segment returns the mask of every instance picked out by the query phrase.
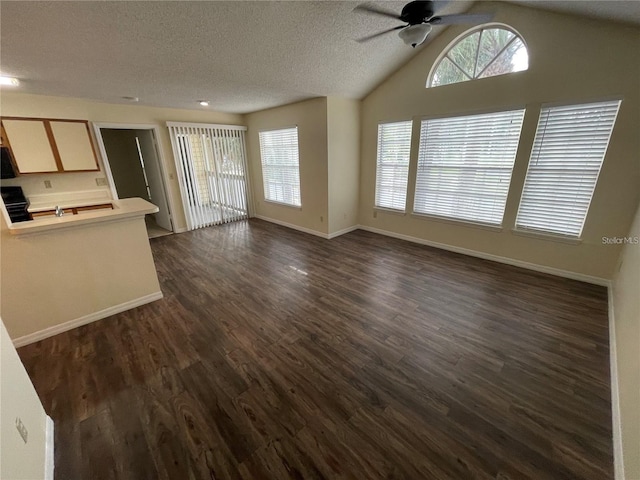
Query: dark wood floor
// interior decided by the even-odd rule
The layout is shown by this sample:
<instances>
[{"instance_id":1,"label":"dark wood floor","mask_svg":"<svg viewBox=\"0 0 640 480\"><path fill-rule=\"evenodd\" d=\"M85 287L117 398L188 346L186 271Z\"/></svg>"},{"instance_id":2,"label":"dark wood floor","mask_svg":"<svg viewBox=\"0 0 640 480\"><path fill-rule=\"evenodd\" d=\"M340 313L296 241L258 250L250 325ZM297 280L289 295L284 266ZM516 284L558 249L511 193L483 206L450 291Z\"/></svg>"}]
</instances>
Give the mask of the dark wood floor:
<instances>
[{"instance_id":1,"label":"dark wood floor","mask_svg":"<svg viewBox=\"0 0 640 480\"><path fill-rule=\"evenodd\" d=\"M19 351L47 412L56 422L56 479L335 479L613 479L606 289L451 253L359 231L328 241L255 220L151 240L165 299L25 347Z\"/></svg>"}]
</instances>

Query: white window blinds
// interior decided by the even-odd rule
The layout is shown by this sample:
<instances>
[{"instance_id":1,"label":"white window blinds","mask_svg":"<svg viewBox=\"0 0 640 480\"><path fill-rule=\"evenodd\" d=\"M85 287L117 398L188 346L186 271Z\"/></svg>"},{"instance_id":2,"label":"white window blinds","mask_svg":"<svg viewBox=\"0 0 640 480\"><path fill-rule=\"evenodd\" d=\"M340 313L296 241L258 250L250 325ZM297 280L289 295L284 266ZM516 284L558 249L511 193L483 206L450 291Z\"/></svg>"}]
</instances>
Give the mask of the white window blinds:
<instances>
[{"instance_id":1,"label":"white window blinds","mask_svg":"<svg viewBox=\"0 0 640 480\"><path fill-rule=\"evenodd\" d=\"M443 217L493 225L501 224L524 115L524 109L494 113L427 120L422 120L418 160L414 212Z\"/></svg>"},{"instance_id":2,"label":"white window blinds","mask_svg":"<svg viewBox=\"0 0 640 480\"><path fill-rule=\"evenodd\" d=\"M187 224L189 230L247 218L249 214L248 201L250 194L247 190L245 136L246 127L223 125L195 124L172 122L166 122L169 130L179 181L180 190Z\"/></svg>"},{"instance_id":3,"label":"white window blinds","mask_svg":"<svg viewBox=\"0 0 640 480\"><path fill-rule=\"evenodd\" d=\"M297 127L259 132L264 194L266 200L296 206L301 206L301 200L298 147L298 132Z\"/></svg>"},{"instance_id":4,"label":"white window blinds","mask_svg":"<svg viewBox=\"0 0 640 480\"><path fill-rule=\"evenodd\" d=\"M620 104L620 100L569 106L542 107L516 222L516 228L575 237L580 237Z\"/></svg>"},{"instance_id":5,"label":"white window blinds","mask_svg":"<svg viewBox=\"0 0 640 480\"><path fill-rule=\"evenodd\" d=\"M375 206L403 211L405 210L409 164L411 140L412 121L381 124L378 127L378 141L376 175Z\"/></svg>"}]
</instances>

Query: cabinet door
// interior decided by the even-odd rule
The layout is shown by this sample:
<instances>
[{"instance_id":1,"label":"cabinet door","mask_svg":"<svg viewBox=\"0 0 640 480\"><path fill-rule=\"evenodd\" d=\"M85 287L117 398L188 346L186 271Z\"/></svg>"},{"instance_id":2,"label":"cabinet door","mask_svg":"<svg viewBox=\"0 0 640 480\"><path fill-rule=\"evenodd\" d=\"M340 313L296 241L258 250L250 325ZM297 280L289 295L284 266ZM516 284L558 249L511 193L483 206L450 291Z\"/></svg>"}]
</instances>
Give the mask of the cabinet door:
<instances>
[{"instance_id":1,"label":"cabinet door","mask_svg":"<svg viewBox=\"0 0 640 480\"><path fill-rule=\"evenodd\" d=\"M40 120L27 120L5 119L2 123L10 143L12 152L17 166L20 173L58 172L59 171L44 121Z\"/></svg>"},{"instance_id":2,"label":"cabinet door","mask_svg":"<svg viewBox=\"0 0 640 480\"><path fill-rule=\"evenodd\" d=\"M97 171L98 167L89 132L87 122L56 121L51 119L50 125L62 165L63 171Z\"/></svg>"}]
</instances>

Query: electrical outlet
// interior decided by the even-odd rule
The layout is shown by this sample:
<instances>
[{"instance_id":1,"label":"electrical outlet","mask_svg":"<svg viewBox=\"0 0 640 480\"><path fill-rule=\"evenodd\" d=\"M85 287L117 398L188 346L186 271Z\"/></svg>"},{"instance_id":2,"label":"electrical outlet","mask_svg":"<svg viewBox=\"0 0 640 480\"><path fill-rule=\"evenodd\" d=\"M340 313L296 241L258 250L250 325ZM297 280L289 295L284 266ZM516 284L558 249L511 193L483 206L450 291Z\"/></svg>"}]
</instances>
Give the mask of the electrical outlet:
<instances>
[{"instance_id":1,"label":"electrical outlet","mask_svg":"<svg viewBox=\"0 0 640 480\"><path fill-rule=\"evenodd\" d=\"M320 216L320 222L323 222L324 219L323 216Z\"/></svg>"},{"instance_id":2,"label":"electrical outlet","mask_svg":"<svg viewBox=\"0 0 640 480\"><path fill-rule=\"evenodd\" d=\"M48 189L52 188L51 181L49 180L44 180L44 185L46 189Z\"/></svg>"},{"instance_id":3,"label":"electrical outlet","mask_svg":"<svg viewBox=\"0 0 640 480\"><path fill-rule=\"evenodd\" d=\"M107 186L107 179L104 177L98 177L100 178L96 178L95 181L97 186Z\"/></svg>"},{"instance_id":4,"label":"electrical outlet","mask_svg":"<svg viewBox=\"0 0 640 480\"><path fill-rule=\"evenodd\" d=\"M377 218L377 211L374 211L373 214L373 218Z\"/></svg>"},{"instance_id":5,"label":"electrical outlet","mask_svg":"<svg viewBox=\"0 0 640 480\"><path fill-rule=\"evenodd\" d=\"M17 429L25 444L27 443L28 439L28 432L25 426L19 417L16 417L15 423L16 425L16 429Z\"/></svg>"},{"instance_id":6,"label":"electrical outlet","mask_svg":"<svg viewBox=\"0 0 640 480\"><path fill-rule=\"evenodd\" d=\"M169 178L170 180L174 180L175 178L174 174L173 173L169 173Z\"/></svg>"}]
</instances>

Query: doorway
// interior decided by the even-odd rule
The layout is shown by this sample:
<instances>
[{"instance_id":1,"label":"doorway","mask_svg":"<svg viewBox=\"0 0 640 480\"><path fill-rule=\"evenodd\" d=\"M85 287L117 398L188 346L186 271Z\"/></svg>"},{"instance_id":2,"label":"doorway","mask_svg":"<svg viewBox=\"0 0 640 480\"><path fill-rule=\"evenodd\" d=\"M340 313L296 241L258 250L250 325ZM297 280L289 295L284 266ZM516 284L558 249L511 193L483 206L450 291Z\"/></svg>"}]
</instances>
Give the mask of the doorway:
<instances>
[{"instance_id":1,"label":"doorway","mask_svg":"<svg viewBox=\"0 0 640 480\"><path fill-rule=\"evenodd\" d=\"M120 199L125 198L139 197L152 203L158 207L159 211L154 214L150 214L145 217L149 239L173 233L174 230L160 153L157 141L155 127L143 128L144 127L131 128L115 125L96 125L99 145L105 161L105 165L111 188L115 197Z\"/></svg>"}]
</instances>

